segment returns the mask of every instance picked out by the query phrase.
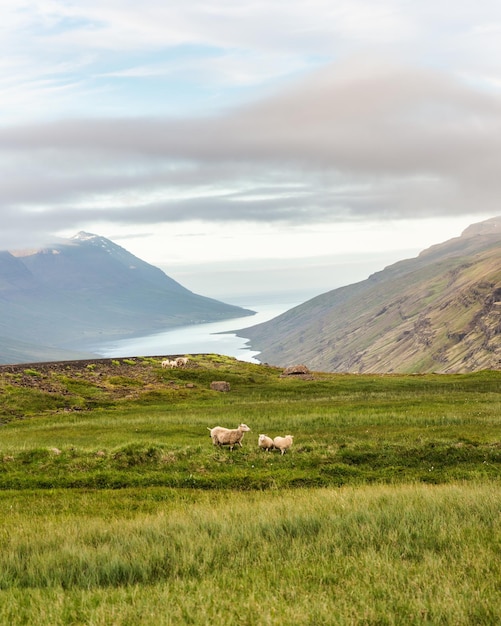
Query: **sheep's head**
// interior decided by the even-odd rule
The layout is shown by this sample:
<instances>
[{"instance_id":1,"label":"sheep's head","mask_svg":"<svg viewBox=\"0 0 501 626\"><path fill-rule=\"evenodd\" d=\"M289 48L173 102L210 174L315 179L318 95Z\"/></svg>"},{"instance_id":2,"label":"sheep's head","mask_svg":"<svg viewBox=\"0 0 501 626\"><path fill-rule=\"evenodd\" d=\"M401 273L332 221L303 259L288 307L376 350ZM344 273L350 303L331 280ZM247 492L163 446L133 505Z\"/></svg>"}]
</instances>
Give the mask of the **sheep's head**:
<instances>
[{"instance_id":1,"label":"sheep's head","mask_svg":"<svg viewBox=\"0 0 501 626\"><path fill-rule=\"evenodd\" d=\"M251 430L247 425L242 423L241 425L240 423L239 429L244 432L249 432Z\"/></svg>"}]
</instances>

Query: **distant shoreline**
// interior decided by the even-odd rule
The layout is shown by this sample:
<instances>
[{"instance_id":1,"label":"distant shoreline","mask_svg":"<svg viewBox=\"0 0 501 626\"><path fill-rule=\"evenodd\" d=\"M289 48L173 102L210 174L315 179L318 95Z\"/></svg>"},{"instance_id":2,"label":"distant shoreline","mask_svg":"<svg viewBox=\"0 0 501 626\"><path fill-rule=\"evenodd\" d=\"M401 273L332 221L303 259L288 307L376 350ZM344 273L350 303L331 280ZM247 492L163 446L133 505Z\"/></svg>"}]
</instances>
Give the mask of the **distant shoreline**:
<instances>
[{"instance_id":1,"label":"distant shoreline","mask_svg":"<svg viewBox=\"0 0 501 626\"><path fill-rule=\"evenodd\" d=\"M256 357L260 351L254 351L247 345L248 338L237 336L236 331L245 327L250 327L274 318L287 310L296 306L300 302L283 302L265 303L261 302L256 304L249 304L244 307L256 311L254 315L248 315L215 322L187 325L154 332L150 334L96 343L88 348L93 352L97 354L99 358L123 358L130 355L143 356L178 354L213 353L221 354L252 362L260 362Z\"/></svg>"}]
</instances>

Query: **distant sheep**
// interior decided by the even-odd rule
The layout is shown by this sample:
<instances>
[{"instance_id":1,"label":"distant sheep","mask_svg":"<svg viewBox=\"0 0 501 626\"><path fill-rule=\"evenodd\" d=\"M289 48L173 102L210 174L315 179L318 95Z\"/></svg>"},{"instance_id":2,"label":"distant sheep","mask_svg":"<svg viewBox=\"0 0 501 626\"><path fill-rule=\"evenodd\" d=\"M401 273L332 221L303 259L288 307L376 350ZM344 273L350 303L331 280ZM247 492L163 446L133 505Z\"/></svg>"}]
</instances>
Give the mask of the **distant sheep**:
<instances>
[{"instance_id":1,"label":"distant sheep","mask_svg":"<svg viewBox=\"0 0 501 626\"><path fill-rule=\"evenodd\" d=\"M166 359L168 360L163 360L161 363L162 368L171 368L171 369L178 366L177 361L175 360L170 360Z\"/></svg>"},{"instance_id":2,"label":"distant sheep","mask_svg":"<svg viewBox=\"0 0 501 626\"><path fill-rule=\"evenodd\" d=\"M207 427L210 432L210 436L214 445L220 446L225 445L229 445L230 450L233 450L234 446L238 444L242 448L242 444L241 442L245 433L250 431L250 428L245 424L240 424L237 429L229 429L218 426L211 428L213 429Z\"/></svg>"},{"instance_id":3,"label":"distant sheep","mask_svg":"<svg viewBox=\"0 0 501 626\"><path fill-rule=\"evenodd\" d=\"M274 438L273 443L276 448L280 450L282 455L292 446L294 437L292 435L288 435L284 437L278 436Z\"/></svg>"},{"instance_id":4,"label":"distant sheep","mask_svg":"<svg viewBox=\"0 0 501 626\"><path fill-rule=\"evenodd\" d=\"M186 357L177 357L175 361L176 361L177 367L183 368L184 366L185 368L188 362L188 358Z\"/></svg>"},{"instance_id":5,"label":"distant sheep","mask_svg":"<svg viewBox=\"0 0 501 626\"><path fill-rule=\"evenodd\" d=\"M258 446L263 449L267 451L274 448L274 443L272 439L266 435L264 434L260 434L258 440Z\"/></svg>"}]
</instances>

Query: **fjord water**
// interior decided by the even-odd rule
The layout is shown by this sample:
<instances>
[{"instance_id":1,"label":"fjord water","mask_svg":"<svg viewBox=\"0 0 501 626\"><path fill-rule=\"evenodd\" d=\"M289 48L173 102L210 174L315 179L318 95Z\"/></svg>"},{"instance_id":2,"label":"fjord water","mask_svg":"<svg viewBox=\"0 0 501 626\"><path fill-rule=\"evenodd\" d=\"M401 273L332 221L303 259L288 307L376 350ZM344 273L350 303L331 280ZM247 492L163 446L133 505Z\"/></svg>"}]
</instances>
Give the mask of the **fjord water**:
<instances>
[{"instance_id":1,"label":"fjord water","mask_svg":"<svg viewBox=\"0 0 501 626\"><path fill-rule=\"evenodd\" d=\"M103 343L93 347L92 351L104 357L111 358L134 356L151 356L206 353L216 353L237 358L243 361L259 363L259 352L251 350L246 344L248 339L237 337L233 331L252 326L270 320L303 301L299 299L292 302L272 302L268 300L257 304L239 303L242 307L256 311L255 315L202 324L184 326L149 335Z\"/></svg>"}]
</instances>

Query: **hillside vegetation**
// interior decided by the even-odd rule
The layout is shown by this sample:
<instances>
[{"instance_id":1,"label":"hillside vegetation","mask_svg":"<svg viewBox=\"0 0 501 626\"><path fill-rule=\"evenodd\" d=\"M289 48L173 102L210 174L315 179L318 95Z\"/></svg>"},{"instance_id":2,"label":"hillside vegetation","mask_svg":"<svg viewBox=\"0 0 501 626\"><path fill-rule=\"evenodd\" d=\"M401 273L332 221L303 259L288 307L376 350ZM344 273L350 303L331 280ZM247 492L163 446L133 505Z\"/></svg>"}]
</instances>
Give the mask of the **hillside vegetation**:
<instances>
[{"instance_id":1,"label":"hillside vegetation","mask_svg":"<svg viewBox=\"0 0 501 626\"><path fill-rule=\"evenodd\" d=\"M238 332L241 336L249 338L252 348L261 351L258 357L262 361L283 366L298 362L322 371L378 373L466 372L484 369L501 369L501 218L496 218L470 227L459 237L426 250L416 258L397 263L359 283L340 288L317 297L265 323Z\"/></svg>"},{"instance_id":2,"label":"hillside vegetation","mask_svg":"<svg viewBox=\"0 0 501 626\"><path fill-rule=\"evenodd\" d=\"M320 486L415 480L437 482L497 475L501 452L499 389L501 373L485 372L462 377L420 376L396 377L354 376L317 373L310 379L280 378L280 369L238 362L232 358L212 356L193 357L188 369L164 370L156 359L130 359L4 367L1 380L2 462L0 469L0 487L114 487L159 485L211 489L234 487L241 489L301 486ZM207 428L218 425L235 428L244 421L253 431L244 436L244 448L233 455L211 445ZM271 436L295 434L294 453L279 459L277 454L263 454L256 445L260 432ZM210 390L210 381L222 379L230 383L232 390L227 394Z\"/></svg>"},{"instance_id":3,"label":"hillside vegetation","mask_svg":"<svg viewBox=\"0 0 501 626\"><path fill-rule=\"evenodd\" d=\"M461 375L353 375L318 372L285 377L281 368L246 363L217 355L194 355L185 369L162 369L161 357L12 365L0 367L0 623L45 625L88 624L103 626L203 624L286 625L339 624L442 624L446 625L497 624L501 619L501 601L499 548L501 540L501 372L487 371ZM212 445L207 427L221 425L234 428L243 421L252 429L234 451ZM294 445L285 455L258 450L258 434L294 434ZM230 392L212 391L211 381L228 381Z\"/></svg>"}]
</instances>

